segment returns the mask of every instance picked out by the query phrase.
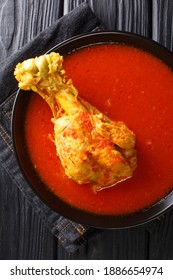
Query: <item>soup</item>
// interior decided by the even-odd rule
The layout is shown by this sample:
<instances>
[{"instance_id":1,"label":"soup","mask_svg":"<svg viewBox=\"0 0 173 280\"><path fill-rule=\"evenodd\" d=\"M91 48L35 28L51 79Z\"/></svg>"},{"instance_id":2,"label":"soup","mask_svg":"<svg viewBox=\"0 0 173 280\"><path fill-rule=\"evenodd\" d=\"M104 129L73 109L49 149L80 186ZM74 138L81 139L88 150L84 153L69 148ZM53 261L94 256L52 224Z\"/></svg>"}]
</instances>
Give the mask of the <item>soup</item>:
<instances>
[{"instance_id":1,"label":"soup","mask_svg":"<svg viewBox=\"0 0 173 280\"><path fill-rule=\"evenodd\" d=\"M129 213L141 210L155 203L161 199L171 191L173 186L173 147L172 143L173 131L172 121L173 119L173 104L172 100L173 96L173 72L163 63L158 59L151 55L143 51L130 46L111 44L104 44L84 48L76 51L65 57L63 65L69 78L72 78L74 85L78 90L81 97L96 107L111 119L117 121L123 121L136 134L138 165L134 173L133 177L114 186L95 193L93 192L90 184L79 185L65 175L59 159L56 155L55 145L50 139L53 134L52 113L49 107L45 101L35 93L32 94L28 107L26 115L25 129L26 141L30 157L40 177L51 191L60 198L75 207L91 212L102 214L112 214L116 215Z\"/></svg>"}]
</instances>

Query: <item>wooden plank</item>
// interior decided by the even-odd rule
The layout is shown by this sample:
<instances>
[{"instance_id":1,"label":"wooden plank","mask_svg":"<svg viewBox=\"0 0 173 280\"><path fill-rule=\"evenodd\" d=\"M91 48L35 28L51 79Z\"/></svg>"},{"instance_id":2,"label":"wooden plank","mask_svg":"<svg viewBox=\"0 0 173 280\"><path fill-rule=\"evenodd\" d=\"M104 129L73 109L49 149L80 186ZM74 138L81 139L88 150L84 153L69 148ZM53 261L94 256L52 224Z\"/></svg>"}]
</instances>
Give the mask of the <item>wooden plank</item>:
<instances>
[{"instance_id":1,"label":"wooden plank","mask_svg":"<svg viewBox=\"0 0 173 280\"><path fill-rule=\"evenodd\" d=\"M148 36L150 32L150 16L149 11L150 5L148 1L144 1L134 0L129 1L125 0L117 1L111 0L113 1L107 1L105 0L102 2L104 7L102 9L102 5L99 5L99 1L98 0L96 1L92 1L91 0L93 9L100 19L102 19L103 23L107 29L111 29L116 30L132 32L142 35Z\"/></svg>"},{"instance_id":2,"label":"wooden plank","mask_svg":"<svg viewBox=\"0 0 173 280\"><path fill-rule=\"evenodd\" d=\"M76 7L83 2L87 2L96 15L100 20L106 29L115 30L119 30L133 32L141 35L150 36L151 26L151 14L150 12L151 2L147 0L107 0L86 0L88 1L80 0L73 0L75 1L64 0L64 13L67 13Z\"/></svg>"},{"instance_id":3,"label":"wooden plank","mask_svg":"<svg viewBox=\"0 0 173 280\"><path fill-rule=\"evenodd\" d=\"M3 169L0 165L0 259L52 259L56 258L56 245L57 241L43 223L38 214L36 214L23 196ZM15 52L47 27L54 23L59 17L63 15L63 1L50 0L27 0L23 1L19 0L0 0L0 62L2 66L4 60L10 55ZM4 35L7 31L8 36Z\"/></svg>"},{"instance_id":4,"label":"wooden plank","mask_svg":"<svg viewBox=\"0 0 173 280\"><path fill-rule=\"evenodd\" d=\"M153 0L152 5L152 12L153 10L152 18L153 16L152 27L153 31L152 34L152 38L166 47L171 50L173 49L173 42L172 38L173 30L173 1L169 0L163 0L165 1L159 0Z\"/></svg>"},{"instance_id":5,"label":"wooden plank","mask_svg":"<svg viewBox=\"0 0 173 280\"><path fill-rule=\"evenodd\" d=\"M54 0L48 1L50 0L26 0L22 1L18 0L14 1L15 0L6 0L1 7L0 16L0 59L1 63L10 55L20 48L24 45L31 40L42 31L49 26L50 26L59 18L63 15L63 0L58 1ZM13 34L11 31L10 38L4 35L5 30L4 29L7 25L9 30L13 30ZM10 19L6 15L11 14ZM14 12L12 9L14 6ZM11 44L8 44L10 40Z\"/></svg>"},{"instance_id":6,"label":"wooden plank","mask_svg":"<svg viewBox=\"0 0 173 280\"><path fill-rule=\"evenodd\" d=\"M0 259L50 259L54 258L54 249L55 241L52 235L42 222L40 218L33 210L21 193L9 177L5 170L1 166L0 171Z\"/></svg>"},{"instance_id":7,"label":"wooden plank","mask_svg":"<svg viewBox=\"0 0 173 280\"><path fill-rule=\"evenodd\" d=\"M149 259L166 260L172 260L173 258L173 241L172 243L173 229L172 225L173 223L173 210L169 210L166 214L161 217L160 218L157 222L157 226L150 232L149 233Z\"/></svg>"},{"instance_id":8,"label":"wooden plank","mask_svg":"<svg viewBox=\"0 0 173 280\"><path fill-rule=\"evenodd\" d=\"M1 30L1 40L5 48L7 49L10 47L14 32L14 1L6 1L3 6L2 8L1 17L1 26L0 24ZM8 9L7 7L8 4Z\"/></svg>"}]
</instances>

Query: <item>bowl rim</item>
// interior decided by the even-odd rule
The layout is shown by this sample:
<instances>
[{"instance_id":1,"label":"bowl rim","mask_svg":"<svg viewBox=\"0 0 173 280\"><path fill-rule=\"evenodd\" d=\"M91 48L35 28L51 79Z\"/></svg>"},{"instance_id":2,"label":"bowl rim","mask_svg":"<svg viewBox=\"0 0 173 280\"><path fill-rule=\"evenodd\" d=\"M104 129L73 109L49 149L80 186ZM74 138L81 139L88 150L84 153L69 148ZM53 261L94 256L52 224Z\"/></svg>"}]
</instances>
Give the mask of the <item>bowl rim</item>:
<instances>
[{"instance_id":1,"label":"bowl rim","mask_svg":"<svg viewBox=\"0 0 173 280\"><path fill-rule=\"evenodd\" d=\"M11 124L12 138L15 156L20 169L29 186L40 199L52 210L70 220L83 224L97 228L113 229L118 228L127 228L132 227L146 223L154 219L164 213L173 206L173 191L159 201L147 208L137 212L120 215L107 215L91 213L74 207L68 204L60 199L47 189L43 192L50 198L45 198L42 191L37 188L42 187L47 188L40 178L37 178L38 187L33 185L33 179L29 178L25 166L24 168L23 157L26 161L26 156L22 154L27 152L24 150L20 154L18 143L19 138L16 133L19 132L18 123L18 115L20 104L24 99L23 91L19 88L14 102L12 112L12 120ZM97 43L91 43L90 40L95 41L99 44L108 43L120 43L124 38L127 44L136 47L138 47L146 44L148 47L143 49L147 51L155 56L160 58L164 63L169 65L173 70L173 63L170 62L170 58L173 58L172 54L168 49L149 38L129 32L113 31L98 31L86 33L72 37L56 45L45 53L54 52L52 51L59 52L63 55L61 52L65 47L67 56L68 50L75 51L81 48L96 44ZM80 46L82 41L86 41L84 45ZM167 58L165 63L164 58L165 54ZM138 42L138 45L136 46L134 42ZM72 46L76 44L76 49ZM33 175L39 177L36 173ZM108 39L108 42L103 40ZM150 52L150 47L153 50ZM102 38L101 43L99 40ZM89 39L89 44L87 44ZM27 160L29 160L28 155Z\"/></svg>"}]
</instances>

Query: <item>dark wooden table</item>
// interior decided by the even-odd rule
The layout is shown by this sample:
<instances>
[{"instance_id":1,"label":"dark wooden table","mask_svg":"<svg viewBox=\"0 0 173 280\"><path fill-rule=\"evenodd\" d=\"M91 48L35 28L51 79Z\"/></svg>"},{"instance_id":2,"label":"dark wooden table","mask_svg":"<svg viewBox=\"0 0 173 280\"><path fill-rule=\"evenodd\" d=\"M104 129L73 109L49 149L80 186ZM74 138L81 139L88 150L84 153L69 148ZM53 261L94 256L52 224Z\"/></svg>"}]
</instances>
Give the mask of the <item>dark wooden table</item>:
<instances>
[{"instance_id":1,"label":"dark wooden table","mask_svg":"<svg viewBox=\"0 0 173 280\"><path fill-rule=\"evenodd\" d=\"M0 165L0 259L173 259L173 210L169 210L167 213L155 220L144 225L128 229L118 230L107 230L90 241L78 251L73 254L67 253L62 246L50 232L17 188L12 182L5 170ZM92 9L107 29L129 31L149 37L159 42L171 50L173 41L173 0L87 0ZM2 65L6 58L15 52L43 30L52 24L59 18L80 4L83 0L0 0L0 65Z\"/></svg>"}]
</instances>

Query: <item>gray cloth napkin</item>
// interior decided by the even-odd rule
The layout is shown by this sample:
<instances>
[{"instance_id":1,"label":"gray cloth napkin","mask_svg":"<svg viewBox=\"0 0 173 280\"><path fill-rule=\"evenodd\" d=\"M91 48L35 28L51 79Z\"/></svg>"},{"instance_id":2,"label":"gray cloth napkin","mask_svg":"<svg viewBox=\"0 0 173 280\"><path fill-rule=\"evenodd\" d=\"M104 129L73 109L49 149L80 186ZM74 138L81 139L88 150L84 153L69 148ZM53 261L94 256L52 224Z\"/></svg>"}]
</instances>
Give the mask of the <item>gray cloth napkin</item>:
<instances>
[{"instance_id":1,"label":"gray cloth napkin","mask_svg":"<svg viewBox=\"0 0 173 280\"><path fill-rule=\"evenodd\" d=\"M13 103L17 92L17 84L13 74L16 64L30 57L37 56L46 52L59 43L73 36L83 33L92 31L98 28L100 24L88 5L83 3L68 14L59 19L55 24L45 30L30 42L8 59L5 64L0 70L0 147L0 161L2 165L11 177L14 183L20 190L51 231L59 240L64 247L69 252L73 252L76 250L90 238L100 231L100 230L76 223L65 218L53 211L38 198L28 185L21 173L15 159L11 136L11 115Z\"/></svg>"}]
</instances>

